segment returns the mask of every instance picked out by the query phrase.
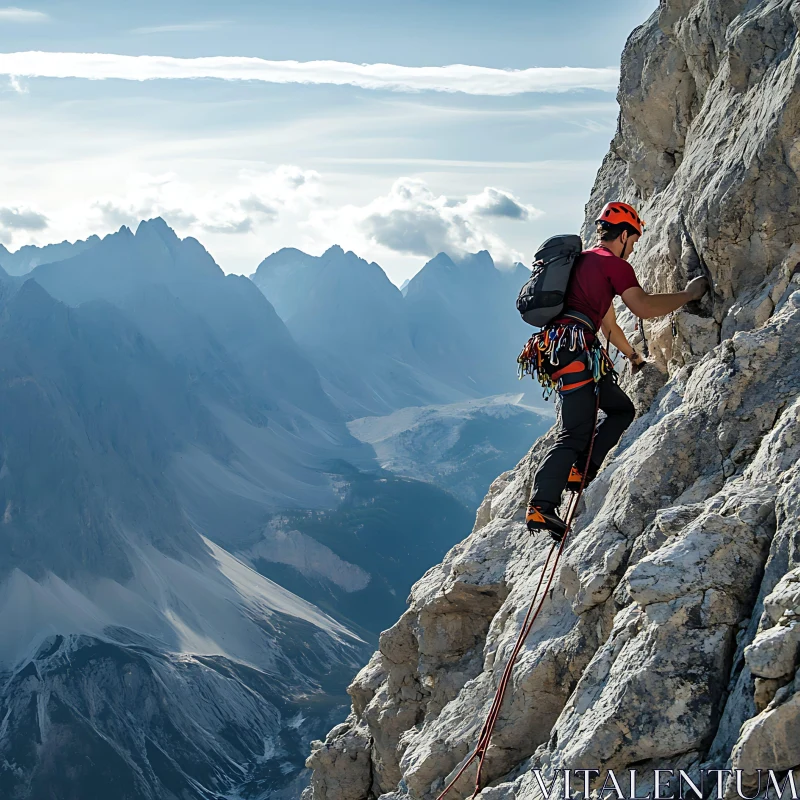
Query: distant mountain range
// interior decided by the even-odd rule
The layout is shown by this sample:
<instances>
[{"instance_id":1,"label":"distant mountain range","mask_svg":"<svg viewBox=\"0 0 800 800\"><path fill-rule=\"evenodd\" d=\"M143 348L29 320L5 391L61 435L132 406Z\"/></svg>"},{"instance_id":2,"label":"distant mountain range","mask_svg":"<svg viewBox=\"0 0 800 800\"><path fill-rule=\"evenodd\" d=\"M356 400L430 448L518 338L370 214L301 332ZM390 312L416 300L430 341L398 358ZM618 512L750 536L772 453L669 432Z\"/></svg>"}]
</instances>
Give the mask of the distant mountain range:
<instances>
[{"instance_id":1,"label":"distant mountain range","mask_svg":"<svg viewBox=\"0 0 800 800\"><path fill-rule=\"evenodd\" d=\"M178 238L162 219L153 219L102 238L0 254L15 276L0 268L0 670L0 796L9 800L77 796L197 800L270 791L296 793L308 742L336 722L344 706L342 690L382 628L402 612L409 587L471 525L476 489L465 475L484 454L493 464L507 441L508 415L453 412L423 413L393 451L428 458L443 428L490 443L478 454L447 450L443 470L463 484L457 487L424 472L380 470L375 450L390 446L350 432L354 418L437 402L474 398L514 376L514 355L526 332L507 306L520 277L497 271L486 253L456 262L441 254L399 292L378 266L334 247L320 258L285 249L263 262L253 279L224 274L197 240ZM530 439L528 417L519 419L520 434Z\"/></svg>"},{"instance_id":2,"label":"distant mountain range","mask_svg":"<svg viewBox=\"0 0 800 800\"><path fill-rule=\"evenodd\" d=\"M185 510L171 474L171 460L191 440L211 458L235 463L237 449L209 404L194 390L191 369L177 369L139 329L107 302L95 300L73 309L54 299L36 281L15 279L0 272L0 635L0 707L5 708L0 737L0 796L9 800L81 796L131 798L204 798L248 781L266 780L274 786L296 775L305 745L338 700L325 694L322 707L313 697L354 669L363 657L365 643L344 625L262 576L210 539ZM276 755L270 764L255 761L270 740ZM290 719L299 715L307 724L290 727ZM292 765L284 776L282 762Z\"/></svg>"},{"instance_id":3,"label":"distant mountain range","mask_svg":"<svg viewBox=\"0 0 800 800\"><path fill-rule=\"evenodd\" d=\"M26 274L39 265L67 259L93 247L101 241L100 237L93 235L84 240L80 240L73 243L66 241L41 247L30 245L24 246L14 252L9 251L0 243L0 266L8 275L17 276Z\"/></svg>"},{"instance_id":4,"label":"distant mountain range","mask_svg":"<svg viewBox=\"0 0 800 800\"><path fill-rule=\"evenodd\" d=\"M486 251L456 259L441 252L398 290L379 266L335 245L318 257L287 247L264 259L251 278L275 309L308 360L316 367L325 395L348 418L388 413L412 405L441 404L518 391L515 359L530 331L513 308L516 295L529 271L519 263L511 272L497 269ZM119 269L102 267L128 229L101 240L96 235L82 241L37 247L27 246L11 254L0 244L0 267L13 276L31 273L55 295L67 302L79 302L94 294L124 305L143 282L175 287L175 279L194 280L181 271L180 262L191 264L195 256L207 264L211 258L194 239L185 239L180 247L169 245L180 256L172 267L160 270L157 241L148 249L145 241L156 229L169 230L163 220L155 218L136 231L134 260L157 256L146 277L124 270L123 280ZM62 269L35 269L91 252L99 246L99 253L87 257L78 271L86 276L73 287L52 276Z\"/></svg>"},{"instance_id":5,"label":"distant mountain range","mask_svg":"<svg viewBox=\"0 0 800 800\"><path fill-rule=\"evenodd\" d=\"M204 407L229 446L223 457L198 441L183 447L181 458L170 467L195 521L224 539L227 529L241 528L245 519L215 519L219 509L228 509L232 498L239 509L253 506L257 516L261 507L331 507L338 499L319 467L336 458L364 467L373 464L370 451L350 436L340 413L323 390L318 376L268 301L247 278L224 274L204 248L193 238L180 240L161 218L141 223L135 234L126 228L66 261L39 266L28 275L54 297L73 307L100 299L114 305L168 361L182 372L192 397Z\"/></svg>"},{"instance_id":6,"label":"distant mountain range","mask_svg":"<svg viewBox=\"0 0 800 800\"><path fill-rule=\"evenodd\" d=\"M521 348L532 332L530 326L521 321L515 303L520 287L531 273L519 263L510 272L496 269L488 252L482 251L456 260L442 252L427 263L411 280L405 290L405 303L408 310L410 334L414 347L431 371L448 384L458 387L470 398L520 391L516 359Z\"/></svg>"},{"instance_id":7,"label":"distant mountain range","mask_svg":"<svg viewBox=\"0 0 800 800\"><path fill-rule=\"evenodd\" d=\"M324 386L334 402L351 418L386 413L408 406L451 402L520 390L516 378L516 357L531 329L521 322L513 303L528 271L519 264L512 272L497 270L486 251L457 260L442 253L427 263L401 291L394 286L380 268L335 245L318 258L294 249L283 249L264 260L251 278L273 305L322 377Z\"/></svg>"}]
</instances>

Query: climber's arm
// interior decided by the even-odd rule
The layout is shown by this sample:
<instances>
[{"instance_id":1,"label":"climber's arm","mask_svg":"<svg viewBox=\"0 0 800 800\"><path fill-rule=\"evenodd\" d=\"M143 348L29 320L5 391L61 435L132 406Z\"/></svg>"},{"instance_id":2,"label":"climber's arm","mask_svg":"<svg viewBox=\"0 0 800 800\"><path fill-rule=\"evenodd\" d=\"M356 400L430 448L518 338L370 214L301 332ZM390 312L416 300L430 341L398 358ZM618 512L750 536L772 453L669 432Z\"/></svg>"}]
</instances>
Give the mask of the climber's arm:
<instances>
[{"instance_id":1,"label":"climber's arm","mask_svg":"<svg viewBox=\"0 0 800 800\"><path fill-rule=\"evenodd\" d=\"M612 304L602 321L601 329L608 341L627 357L631 358L635 353L634 349L627 339L623 331L619 326L617 322L614 306Z\"/></svg>"},{"instance_id":2,"label":"climber's arm","mask_svg":"<svg viewBox=\"0 0 800 800\"><path fill-rule=\"evenodd\" d=\"M676 310L691 301L699 300L708 290L708 283L705 278L701 277L691 280L684 291L675 293L649 294L637 285L627 289L621 295L623 301L634 315L642 319L649 319L665 315Z\"/></svg>"}]
</instances>

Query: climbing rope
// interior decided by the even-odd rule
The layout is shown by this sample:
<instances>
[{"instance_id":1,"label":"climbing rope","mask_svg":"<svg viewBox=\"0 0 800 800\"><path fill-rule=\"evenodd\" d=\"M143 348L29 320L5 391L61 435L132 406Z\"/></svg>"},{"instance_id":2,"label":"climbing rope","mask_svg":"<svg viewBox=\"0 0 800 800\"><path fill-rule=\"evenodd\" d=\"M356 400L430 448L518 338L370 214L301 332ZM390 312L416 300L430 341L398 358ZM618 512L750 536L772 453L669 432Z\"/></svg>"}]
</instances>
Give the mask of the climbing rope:
<instances>
[{"instance_id":1,"label":"climbing rope","mask_svg":"<svg viewBox=\"0 0 800 800\"><path fill-rule=\"evenodd\" d=\"M642 337L642 350L645 357L649 357L649 348L645 330L644 325L644 320L641 318L637 318L636 330L640 332Z\"/></svg>"},{"instance_id":2,"label":"climbing rope","mask_svg":"<svg viewBox=\"0 0 800 800\"><path fill-rule=\"evenodd\" d=\"M584 489L595 438L600 399L598 386L596 390L596 401L593 433L589 446L586 464L579 489L570 502L565 520L566 530L560 542L544 591L537 605L537 598L557 543L553 541L541 572L538 583L521 628L520 633L504 670L488 715L482 727L476 747L456 775L439 795L437 800L443 800L473 762L479 758L474 791L470 798L475 798L481 790L481 783L483 768L493 732L497 722L516 660L542 608L549 591L557 569L559 561L572 526L572 522Z\"/></svg>"}]
</instances>

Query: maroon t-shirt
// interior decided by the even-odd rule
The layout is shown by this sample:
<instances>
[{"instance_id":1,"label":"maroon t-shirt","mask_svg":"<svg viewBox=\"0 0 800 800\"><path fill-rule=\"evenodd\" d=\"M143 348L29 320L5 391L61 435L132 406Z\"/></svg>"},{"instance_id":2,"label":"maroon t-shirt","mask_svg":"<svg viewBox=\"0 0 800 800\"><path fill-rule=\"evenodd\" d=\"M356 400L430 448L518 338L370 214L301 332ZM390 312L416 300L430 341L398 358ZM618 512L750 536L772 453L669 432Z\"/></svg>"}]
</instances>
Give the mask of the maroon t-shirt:
<instances>
[{"instance_id":1,"label":"maroon t-shirt","mask_svg":"<svg viewBox=\"0 0 800 800\"><path fill-rule=\"evenodd\" d=\"M565 310L574 310L582 313L592 320L596 330L600 330L602 320L610 308L613 298L630 288L640 286L633 269L628 262L602 247L597 247L583 252L573 267L565 299Z\"/></svg>"}]
</instances>

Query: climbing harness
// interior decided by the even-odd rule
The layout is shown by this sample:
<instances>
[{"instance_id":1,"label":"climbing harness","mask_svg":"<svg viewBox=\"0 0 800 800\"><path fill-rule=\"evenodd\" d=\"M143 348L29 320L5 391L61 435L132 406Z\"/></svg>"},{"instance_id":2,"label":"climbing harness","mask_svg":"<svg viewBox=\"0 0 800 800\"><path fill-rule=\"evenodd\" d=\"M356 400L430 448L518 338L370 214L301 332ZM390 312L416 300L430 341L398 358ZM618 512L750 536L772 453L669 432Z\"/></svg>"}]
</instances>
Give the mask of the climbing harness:
<instances>
[{"instance_id":1,"label":"climbing harness","mask_svg":"<svg viewBox=\"0 0 800 800\"><path fill-rule=\"evenodd\" d=\"M443 800L474 761L479 758L474 790L470 800L477 796L481 790L481 779L486 756L512 674L516 660L542 608L549 591L557 569L559 561L572 526L573 519L586 484L585 474L588 474L596 430L600 399L599 391L596 386L595 422L592 437L589 444L586 466L579 490L572 496L565 519L567 528L560 543L552 543L541 572L537 586L523 622L521 630L503 673L490 710L482 727L476 747L456 775L439 795L436 800ZM556 546L558 549L544 591L537 605L537 598Z\"/></svg>"},{"instance_id":2,"label":"climbing harness","mask_svg":"<svg viewBox=\"0 0 800 800\"><path fill-rule=\"evenodd\" d=\"M517 358L519 380L526 375L534 376L534 372L543 390L543 399L548 399L554 390L575 389L593 379L597 384L606 374L615 374L614 365L596 335L587 343L585 332L585 326L579 323L565 323L547 327L530 337ZM587 367L591 373L592 378L579 384L567 385L564 379L570 372L577 371L570 368L570 364L551 375L545 368L545 360L554 367L559 366L558 350L566 344L570 352L586 352L588 361Z\"/></svg>"}]
</instances>

